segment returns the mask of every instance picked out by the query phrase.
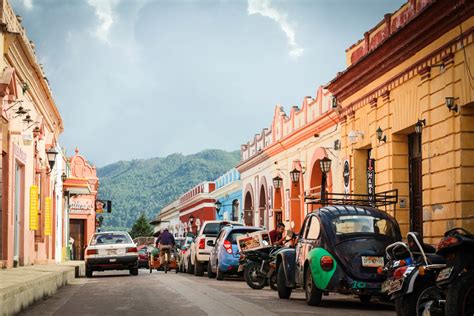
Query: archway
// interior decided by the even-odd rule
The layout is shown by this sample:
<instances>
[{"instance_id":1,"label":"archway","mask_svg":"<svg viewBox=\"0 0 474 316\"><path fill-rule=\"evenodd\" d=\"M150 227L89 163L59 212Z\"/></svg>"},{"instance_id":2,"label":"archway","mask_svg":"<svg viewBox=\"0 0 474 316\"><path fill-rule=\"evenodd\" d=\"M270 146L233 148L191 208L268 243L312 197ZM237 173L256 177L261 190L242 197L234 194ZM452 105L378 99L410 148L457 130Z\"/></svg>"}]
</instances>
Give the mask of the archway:
<instances>
[{"instance_id":1,"label":"archway","mask_svg":"<svg viewBox=\"0 0 474 316\"><path fill-rule=\"evenodd\" d=\"M322 148L317 148L313 154L312 158L310 180L309 179L310 184L309 193L312 196L319 199L321 197L322 183L322 173L320 165L320 161L325 157L328 157L326 150ZM332 192L332 175L331 170L327 175L326 188L326 192ZM313 211L317 209L322 206L319 204L309 204L308 207L308 211Z\"/></svg>"},{"instance_id":2,"label":"archway","mask_svg":"<svg viewBox=\"0 0 474 316\"><path fill-rule=\"evenodd\" d=\"M247 185L247 187L245 191L244 202L244 221L245 225L249 226L253 226L254 224L254 212L252 188L251 185Z\"/></svg>"},{"instance_id":3,"label":"archway","mask_svg":"<svg viewBox=\"0 0 474 316\"><path fill-rule=\"evenodd\" d=\"M276 188L278 189L274 189L274 193L273 212L274 224L274 228L276 228L277 224L281 222L283 222L282 208L283 202L283 196L282 191L283 193L283 188Z\"/></svg>"}]
</instances>

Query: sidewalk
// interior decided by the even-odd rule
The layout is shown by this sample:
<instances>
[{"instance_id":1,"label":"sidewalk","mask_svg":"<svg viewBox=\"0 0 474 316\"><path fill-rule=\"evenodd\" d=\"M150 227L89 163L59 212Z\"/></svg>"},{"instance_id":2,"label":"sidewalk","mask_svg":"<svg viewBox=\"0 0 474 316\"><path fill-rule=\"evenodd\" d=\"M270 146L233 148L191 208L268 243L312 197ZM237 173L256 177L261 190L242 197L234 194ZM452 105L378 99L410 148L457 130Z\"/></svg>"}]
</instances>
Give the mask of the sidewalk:
<instances>
[{"instance_id":1,"label":"sidewalk","mask_svg":"<svg viewBox=\"0 0 474 316\"><path fill-rule=\"evenodd\" d=\"M37 265L0 270L0 316L15 314L38 300L53 294L61 287L67 284L77 277L84 275L85 266L83 261L69 261L59 264Z\"/></svg>"}]
</instances>

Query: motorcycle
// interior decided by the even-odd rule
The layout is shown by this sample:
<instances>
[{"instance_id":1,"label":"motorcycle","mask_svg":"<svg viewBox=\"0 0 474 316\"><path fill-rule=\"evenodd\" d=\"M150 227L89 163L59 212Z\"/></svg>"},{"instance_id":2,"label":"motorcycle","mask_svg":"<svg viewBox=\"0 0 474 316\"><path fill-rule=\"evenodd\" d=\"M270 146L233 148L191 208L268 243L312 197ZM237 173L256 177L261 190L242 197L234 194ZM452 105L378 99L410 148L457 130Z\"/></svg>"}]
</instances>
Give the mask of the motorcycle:
<instances>
[{"instance_id":1,"label":"motorcycle","mask_svg":"<svg viewBox=\"0 0 474 316\"><path fill-rule=\"evenodd\" d=\"M244 270L244 278L247 284L253 289L261 289L268 285L275 291L277 282L276 277L276 255L281 247L279 246L275 246L270 248L245 252L245 254L241 254L240 259L240 265L239 270Z\"/></svg>"},{"instance_id":2,"label":"motorcycle","mask_svg":"<svg viewBox=\"0 0 474 316\"><path fill-rule=\"evenodd\" d=\"M410 232L407 235L407 243L399 242L390 245L386 247L387 264L378 272L387 275L387 279L382 286L382 292L390 296L390 299L395 301L396 312L398 316L435 315L444 315L444 310L442 303L445 298L444 292L436 285L436 280L440 271L446 267L446 262L443 257L435 253L435 249L429 245L423 243L422 239L418 233Z\"/></svg>"},{"instance_id":3,"label":"motorcycle","mask_svg":"<svg viewBox=\"0 0 474 316\"><path fill-rule=\"evenodd\" d=\"M446 315L458 315L463 316L467 315L471 316L474 315L474 235L461 228L455 228L446 232L437 247L437 254L444 256L447 260L447 266L438 274L436 282L439 287L444 290L446 294L445 309Z\"/></svg>"}]
</instances>

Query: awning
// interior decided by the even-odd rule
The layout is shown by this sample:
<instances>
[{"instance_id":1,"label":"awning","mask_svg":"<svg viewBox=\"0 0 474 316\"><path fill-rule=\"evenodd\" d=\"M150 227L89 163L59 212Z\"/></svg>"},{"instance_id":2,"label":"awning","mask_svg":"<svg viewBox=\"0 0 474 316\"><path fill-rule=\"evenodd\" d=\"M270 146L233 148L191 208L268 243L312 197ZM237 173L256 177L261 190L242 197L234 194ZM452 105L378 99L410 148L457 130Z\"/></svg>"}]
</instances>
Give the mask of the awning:
<instances>
[{"instance_id":1,"label":"awning","mask_svg":"<svg viewBox=\"0 0 474 316\"><path fill-rule=\"evenodd\" d=\"M71 195L88 195L92 193L92 191L88 180L83 178L67 178L63 183L63 187L64 191L69 193Z\"/></svg>"}]
</instances>

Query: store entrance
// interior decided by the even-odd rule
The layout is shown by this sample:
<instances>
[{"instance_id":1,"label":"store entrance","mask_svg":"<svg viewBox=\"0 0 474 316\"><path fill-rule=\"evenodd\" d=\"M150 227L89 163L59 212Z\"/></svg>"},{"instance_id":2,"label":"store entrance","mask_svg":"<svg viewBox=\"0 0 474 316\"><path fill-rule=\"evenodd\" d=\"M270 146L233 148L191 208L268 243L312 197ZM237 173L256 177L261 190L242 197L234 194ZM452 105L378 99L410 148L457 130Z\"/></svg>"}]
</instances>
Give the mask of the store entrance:
<instances>
[{"instance_id":1,"label":"store entrance","mask_svg":"<svg viewBox=\"0 0 474 316\"><path fill-rule=\"evenodd\" d=\"M422 162L421 139L421 134L414 133L409 135L408 134L409 152L409 182L410 204L410 231L419 232L423 237L423 213L422 206L423 208L422 197Z\"/></svg>"},{"instance_id":2,"label":"store entrance","mask_svg":"<svg viewBox=\"0 0 474 316\"><path fill-rule=\"evenodd\" d=\"M73 242L71 246L72 250L72 260L84 260L84 250L87 242L85 239L85 220L79 219L70 219L70 235L73 240Z\"/></svg>"}]
</instances>

